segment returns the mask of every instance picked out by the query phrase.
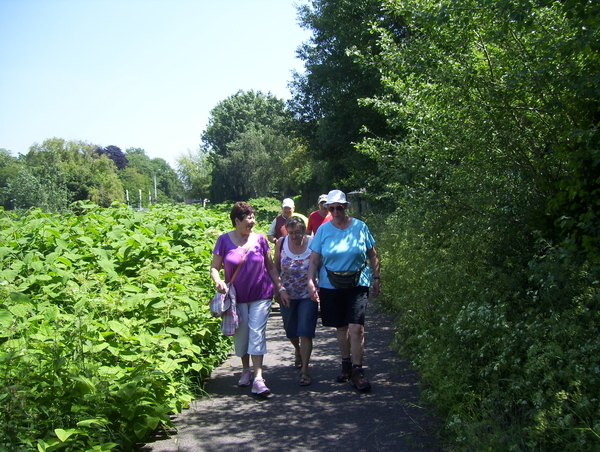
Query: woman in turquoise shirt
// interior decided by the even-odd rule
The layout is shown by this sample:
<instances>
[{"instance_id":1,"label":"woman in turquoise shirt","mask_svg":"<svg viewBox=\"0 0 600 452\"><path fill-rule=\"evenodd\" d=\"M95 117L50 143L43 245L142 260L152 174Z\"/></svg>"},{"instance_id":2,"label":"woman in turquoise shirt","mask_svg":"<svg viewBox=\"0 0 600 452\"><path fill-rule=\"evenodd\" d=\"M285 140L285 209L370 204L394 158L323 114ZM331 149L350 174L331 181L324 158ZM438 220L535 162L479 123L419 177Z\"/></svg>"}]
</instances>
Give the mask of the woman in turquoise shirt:
<instances>
[{"instance_id":1,"label":"woman in turquoise shirt","mask_svg":"<svg viewBox=\"0 0 600 452\"><path fill-rule=\"evenodd\" d=\"M380 291L380 266L375 247L375 242L366 224L360 220L347 215L346 210L349 205L343 192L339 190L333 190L328 193L326 205L333 218L319 228L309 247L312 251L308 274L308 290L310 298L321 304L322 325L336 328L337 339L342 359L342 371L337 378L338 382L350 381L359 391L367 391L372 387L364 375L362 366L364 351L364 321L372 278L372 296L377 297ZM343 284L340 278L332 273L356 271L356 282ZM367 260L371 266L366 266Z\"/></svg>"}]
</instances>

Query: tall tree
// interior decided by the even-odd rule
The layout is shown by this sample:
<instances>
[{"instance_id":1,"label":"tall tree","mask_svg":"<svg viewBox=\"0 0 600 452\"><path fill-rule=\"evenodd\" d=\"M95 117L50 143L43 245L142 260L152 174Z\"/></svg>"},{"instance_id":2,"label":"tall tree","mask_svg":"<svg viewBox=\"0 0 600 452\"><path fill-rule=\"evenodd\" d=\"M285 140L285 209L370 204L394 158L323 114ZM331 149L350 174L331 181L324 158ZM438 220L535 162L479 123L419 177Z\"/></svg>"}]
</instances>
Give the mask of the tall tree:
<instances>
[{"instance_id":1,"label":"tall tree","mask_svg":"<svg viewBox=\"0 0 600 452\"><path fill-rule=\"evenodd\" d=\"M381 112L369 105L361 104L360 99L383 93L379 69L359 64L353 53L357 50L374 55L380 52L376 36L372 31L375 24L383 25L399 39L403 37L403 25L382 14L380 0L315 0L299 8L299 16L303 27L312 31L314 36L298 50L299 58L304 61L305 73L295 74L290 86L293 95L289 105L297 120L300 133L308 142L313 159L324 163L322 169L328 181L343 188L356 188L364 186L375 167L369 156L356 152L354 145L366 136L387 136L389 127Z\"/></svg>"},{"instance_id":2,"label":"tall tree","mask_svg":"<svg viewBox=\"0 0 600 452\"><path fill-rule=\"evenodd\" d=\"M568 2L564 4L542 1L511 4L496 1L491 9L479 1L444 4L423 0L408 4L395 0L389 0L385 15L408 18L410 39L398 42L396 33L385 27L378 27L382 52L376 57L366 54L365 66L379 70L386 85L402 102L381 95L366 101L386 114L390 123L404 125L409 134L406 140L373 140L363 151L379 160L381 173L388 182L386 192L403 191L407 181L411 179L413 188L420 184L425 193L434 193L457 211L472 210L490 218L498 218L501 211L510 215L505 219L522 231L541 230L555 238L561 227L562 234L583 246L600 245L599 202L600 197L598 135L600 89L597 81L600 65L597 49L599 9L594 3Z\"/></svg>"},{"instance_id":3,"label":"tall tree","mask_svg":"<svg viewBox=\"0 0 600 452\"><path fill-rule=\"evenodd\" d=\"M64 212L68 210L69 205L72 201L72 197L65 184L61 182L60 173L56 172L54 177L50 177L50 173L41 173L30 167L23 165L17 175L8 181L6 191L8 194L12 208L17 209L27 209L32 207L36 207L48 212Z\"/></svg>"},{"instance_id":4,"label":"tall tree","mask_svg":"<svg viewBox=\"0 0 600 452\"><path fill-rule=\"evenodd\" d=\"M109 158L96 158L90 160L90 171L93 175L94 183L89 187L87 199L100 206L108 207L115 201L124 202L124 191L122 183L115 173L115 167L114 160Z\"/></svg>"},{"instance_id":5,"label":"tall tree","mask_svg":"<svg viewBox=\"0 0 600 452\"><path fill-rule=\"evenodd\" d=\"M202 147L209 157L212 168L212 182L211 199L216 202L269 195L274 191L284 191L286 187L277 186L277 182L282 183L280 176L284 157L290 152L294 145L289 133L290 113L286 110L284 101L270 94L251 91L240 91L221 102L211 111L208 125L202 136Z\"/></svg>"},{"instance_id":6,"label":"tall tree","mask_svg":"<svg viewBox=\"0 0 600 452\"><path fill-rule=\"evenodd\" d=\"M163 193L166 199L158 199L159 202L169 201L180 202L184 201L184 193L182 181L180 180L176 171L169 165L167 161L161 158L154 158L150 161L152 169L152 175L155 179L157 190Z\"/></svg>"},{"instance_id":7,"label":"tall tree","mask_svg":"<svg viewBox=\"0 0 600 452\"><path fill-rule=\"evenodd\" d=\"M390 196L401 208L388 221L392 231L385 252L389 275L395 274L403 327L413 334L398 341L408 345L430 388L431 398L452 416L447 429L455 431L468 450L504 450L518 438L517 450L598 450L598 374L591 363L598 362L598 301L600 150L598 139L600 84L599 31L600 9L597 2L530 0L509 2L477 0L388 0L385 15L404 17L410 34L401 42L383 26L377 29L383 51L377 57L364 53L366 67L379 69L384 83L402 102L381 95L364 101L386 113L389 123L405 125L407 134L396 139L374 139L362 144L362 151L376 158Z\"/></svg>"}]
</instances>

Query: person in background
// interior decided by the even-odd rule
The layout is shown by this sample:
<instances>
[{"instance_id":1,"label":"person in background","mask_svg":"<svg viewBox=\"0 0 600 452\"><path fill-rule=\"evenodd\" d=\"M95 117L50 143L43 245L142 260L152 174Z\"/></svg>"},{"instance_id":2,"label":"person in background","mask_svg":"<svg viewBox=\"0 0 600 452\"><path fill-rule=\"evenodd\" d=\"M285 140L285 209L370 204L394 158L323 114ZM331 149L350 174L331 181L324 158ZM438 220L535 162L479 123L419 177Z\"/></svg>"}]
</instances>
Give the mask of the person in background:
<instances>
[{"instance_id":1,"label":"person in background","mask_svg":"<svg viewBox=\"0 0 600 452\"><path fill-rule=\"evenodd\" d=\"M326 205L333 218L319 228L309 247L312 251L308 274L308 292L312 300L320 302L322 322L323 326L335 327L342 360L342 371L337 378L338 382L350 381L360 391L368 391L372 386L364 375L362 366L364 351L364 321L371 283L373 278L372 295L376 298L380 292L380 265L375 248L375 242L366 224L360 220L348 216L346 210L349 205L343 192L339 190L333 190L328 193ZM347 288L335 288L335 275L329 276L330 271L334 272L345 271L359 271L359 278L355 286ZM314 283L318 275L319 290ZM368 259L370 266L365 265Z\"/></svg>"},{"instance_id":2,"label":"person in background","mask_svg":"<svg viewBox=\"0 0 600 452\"><path fill-rule=\"evenodd\" d=\"M309 298L308 291L307 276L311 253L308 247L313 237L306 236L306 227L302 219L296 216L291 216L286 222L287 235L277 241L275 249L275 264L279 272L284 287L290 299L289 304L283 303L280 308L286 334L295 349L295 367L301 371L300 386L307 386L311 384L311 379L309 371L309 363L315 335L318 312L318 304Z\"/></svg>"},{"instance_id":3,"label":"person in background","mask_svg":"<svg viewBox=\"0 0 600 452\"><path fill-rule=\"evenodd\" d=\"M309 216L307 228L307 233L314 236L316 233L320 225L325 222L330 221L332 217L325 206L327 199L327 194L321 194L318 199L318 210L312 212Z\"/></svg>"},{"instance_id":4,"label":"person in background","mask_svg":"<svg viewBox=\"0 0 600 452\"><path fill-rule=\"evenodd\" d=\"M252 393L266 396L270 393L262 374L263 356L267 353L266 340L266 326L270 311L274 288L279 295L282 303L289 303L289 298L282 283L271 256L270 247L265 237L261 234L252 232L256 223L255 210L249 203L237 202L232 209L230 216L234 230L219 236L213 251L213 258L210 270L210 275L214 282L217 290L223 294L228 290L226 281L230 281L238 265L242 262L234 282L237 295L237 311L240 318L240 324L233 336L234 346L236 355L241 358L243 369L238 385L242 387L249 386L252 381L251 358L254 374ZM220 279L220 271L224 266L225 280Z\"/></svg>"},{"instance_id":5,"label":"person in background","mask_svg":"<svg viewBox=\"0 0 600 452\"><path fill-rule=\"evenodd\" d=\"M281 237L287 235L285 224L287 219L293 214L303 219L307 225L308 220L302 215L295 212L295 204L292 198L285 198L282 202L282 214L277 216L272 222L267 232L267 237L271 243L275 243Z\"/></svg>"}]
</instances>

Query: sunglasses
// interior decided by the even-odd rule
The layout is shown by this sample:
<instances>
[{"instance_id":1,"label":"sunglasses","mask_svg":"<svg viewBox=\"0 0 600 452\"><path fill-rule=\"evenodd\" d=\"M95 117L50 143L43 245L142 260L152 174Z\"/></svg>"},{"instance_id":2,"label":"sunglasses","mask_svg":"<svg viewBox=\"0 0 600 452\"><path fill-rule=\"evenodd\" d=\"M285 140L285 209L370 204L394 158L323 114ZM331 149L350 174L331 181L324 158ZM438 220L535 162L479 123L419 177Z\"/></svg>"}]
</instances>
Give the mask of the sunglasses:
<instances>
[{"instance_id":1,"label":"sunglasses","mask_svg":"<svg viewBox=\"0 0 600 452\"><path fill-rule=\"evenodd\" d=\"M328 211L332 213L336 210L339 211L345 211L343 210L347 207L340 205L336 206L334 206L328 207Z\"/></svg>"}]
</instances>

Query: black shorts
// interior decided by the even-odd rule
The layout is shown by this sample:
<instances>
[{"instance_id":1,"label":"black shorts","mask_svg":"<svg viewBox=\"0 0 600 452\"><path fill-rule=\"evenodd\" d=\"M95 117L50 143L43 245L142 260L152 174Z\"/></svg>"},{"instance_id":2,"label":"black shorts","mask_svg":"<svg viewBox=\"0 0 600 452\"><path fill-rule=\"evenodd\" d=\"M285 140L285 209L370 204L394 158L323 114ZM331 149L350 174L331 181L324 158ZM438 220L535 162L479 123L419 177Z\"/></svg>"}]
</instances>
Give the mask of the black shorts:
<instances>
[{"instance_id":1,"label":"black shorts","mask_svg":"<svg viewBox=\"0 0 600 452\"><path fill-rule=\"evenodd\" d=\"M319 293L322 322L322 326L334 327L338 328L353 324L364 325L365 316L369 292L369 287L358 286L357 287L348 289L332 289L320 288Z\"/></svg>"}]
</instances>

